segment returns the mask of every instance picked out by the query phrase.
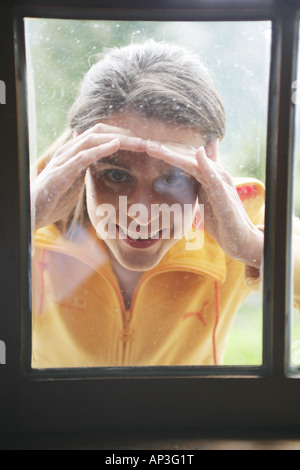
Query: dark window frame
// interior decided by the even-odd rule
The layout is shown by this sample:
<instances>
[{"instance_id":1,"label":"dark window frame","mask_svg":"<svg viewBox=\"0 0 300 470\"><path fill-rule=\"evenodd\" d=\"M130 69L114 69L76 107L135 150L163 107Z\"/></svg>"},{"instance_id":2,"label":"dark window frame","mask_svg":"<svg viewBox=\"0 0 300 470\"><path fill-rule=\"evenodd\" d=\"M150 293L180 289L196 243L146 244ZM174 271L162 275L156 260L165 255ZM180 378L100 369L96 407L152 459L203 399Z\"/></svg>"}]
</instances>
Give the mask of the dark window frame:
<instances>
[{"instance_id":1,"label":"dark window frame","mask_svg":"<svg viewBox=\"0 0 300 470\"><path fill-rule=\"evenodd\" d=\"M4 2L0 22L0 40L8 46L0 51L0 63L5 65L0 79L7 84L6 104L0 107L1 130L1 148L4 162L0 188L1 201L0 216L5 223L0 235L0 255L3 278L0 305L0 339L6 343L7 365L0 365L1 398L0 407L0 432L16 431L29 432L39 431L141 429L162 428L252 428L298 429L300 421L300 383L294 370L290 370L287 364L289 341L286 326L291 308L291 270L290 256L293 158L294 108L291 98L291 84L295 80L298 39L299 13L296 1L254 0L218 0L155 1L146 7L135 1L112 1L74 0L70 9L68 0L32 0L28 6L25 1ZM32 371L29 366L30 350L29 280L30 264L29 183L28 132L26 122L26 87L22 19L27 16L98 19L183 20L271 20L273 25L272 53L267 146L265 272L269 273L264 280L264 359L262 367L201 367L127 368L74 370Z\"/></svg>"}]
</instances>

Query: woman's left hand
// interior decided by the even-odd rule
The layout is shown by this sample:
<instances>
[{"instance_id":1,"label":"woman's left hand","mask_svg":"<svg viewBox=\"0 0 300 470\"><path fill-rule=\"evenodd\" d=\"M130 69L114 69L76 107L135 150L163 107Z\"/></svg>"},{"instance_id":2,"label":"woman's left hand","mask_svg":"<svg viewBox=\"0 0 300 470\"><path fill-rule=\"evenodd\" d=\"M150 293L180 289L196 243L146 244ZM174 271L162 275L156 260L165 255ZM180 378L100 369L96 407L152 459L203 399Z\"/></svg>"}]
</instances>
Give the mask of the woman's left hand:
<instances>
[{"instance_id":1,"label":"woman's left hand","mask_svg":"<svg viewBox=\"0 0 300 470\"><path fill-rule=\"evenodd\" d=\"M178 144L153 142L149 141L146 144L146 150L149 155L164 161L170 165L178 167L194 177L199 182L199 190L198 195L199 203L204 205L204 219L205 228L227 255L248 265L259 269L263 259L264 234L252 224L249 218L237 192L232 178L218 162L218 139L208 142L205 148L193 149Z\"/></svg>"}]
</instances>

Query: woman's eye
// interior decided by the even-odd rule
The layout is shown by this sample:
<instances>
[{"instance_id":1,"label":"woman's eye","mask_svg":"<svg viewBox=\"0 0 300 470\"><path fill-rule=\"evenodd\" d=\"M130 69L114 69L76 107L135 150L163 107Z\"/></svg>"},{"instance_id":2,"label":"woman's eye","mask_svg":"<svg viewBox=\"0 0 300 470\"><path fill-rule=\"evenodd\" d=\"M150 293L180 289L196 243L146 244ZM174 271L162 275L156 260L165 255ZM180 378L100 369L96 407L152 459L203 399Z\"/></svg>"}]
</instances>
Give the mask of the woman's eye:
<instances>
[{"instance_id":1,"label":"woman's eye","mask_svg":"<svg viewBox=\"0 0 300 470\"><path fill-rule=\"evenodd\" d=\"M186 184L188 177L188 176L183 173L178 173L175 172L168 174L163 177L164 182L171 186L179 186L183 184Z\"/></svg>"},{"instance_id":2,"label":"woman's eye","mask_svg":"<svg viewBox=\"0 0 300 470\"><path fill-rule=\"evenodd\" d=\"M131 180L130 175L126 172L121 170L115 169L110 169L112 170L107 170L103 172L101 176L105 178L105 180L109 182L118 184L122 183L126 183L130 181Z\"/></svg>"},{"instance_id":3,"label":"woman's eye","mask_svg":"<svg viewBox=\"0 0 300 470\"><path fill-rule=\"evenodd\" d=\"M180 177L179 179L178 175L170 174L172 175L169 175L165 177L165 181L170 185L174 185L179 183L180 181Z\"/></svg>"}]
</instances>

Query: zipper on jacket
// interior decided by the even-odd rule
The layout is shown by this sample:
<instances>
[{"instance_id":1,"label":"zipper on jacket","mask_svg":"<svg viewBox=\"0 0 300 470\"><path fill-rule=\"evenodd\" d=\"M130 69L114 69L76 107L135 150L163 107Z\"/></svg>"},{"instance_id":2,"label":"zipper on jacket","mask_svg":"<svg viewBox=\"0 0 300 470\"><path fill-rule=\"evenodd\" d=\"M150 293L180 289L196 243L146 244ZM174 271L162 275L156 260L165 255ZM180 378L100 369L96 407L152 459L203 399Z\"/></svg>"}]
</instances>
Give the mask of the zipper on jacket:
<instances>
[{"instance_id":1,"label":"zipper on jacket","mask_svg":"<svg viewBox=\"0 0 300 470\"><path fill-rule=\"evenodd\" d=\"M142 285L154 276L159 273L161 273L173 271L177 271L178 269L185 270L188 272L195 272L199 274L199 269L192 269L188 266L184 267L185 266L172 265L171 270L169 265L169 268L161 267L157 267L152 270L151 273L147 273L146 275L142 276L135 288L132 298L130 308L126 309L122 295L118 285L116 288L118 296L122 299L121 304L120 302L123 319L123 329L121 337L122 345L122 365L124 366L129 359L128 354L128 348L133 338L134 332L131 326L134 308L138 294ZM215 281L220 281L217 275L212 276ZM203 269L202 272L206 273Z\"/></svg>"},{"instance_id":2,"label":"zipper on jacket","mask_svg":"<svg viewBox=\"0 0 300 470\"><path fill-rule=\"evenodd\" d=\"M133 332L131 329L131 320L132 314L131 310L125 310L123 313L123 328L121 340L122 342L122 365L125 365L126 362L128 358L127 359L128 351L127 353L129 342L132 340Z\"/></svg>"}]
</instances>

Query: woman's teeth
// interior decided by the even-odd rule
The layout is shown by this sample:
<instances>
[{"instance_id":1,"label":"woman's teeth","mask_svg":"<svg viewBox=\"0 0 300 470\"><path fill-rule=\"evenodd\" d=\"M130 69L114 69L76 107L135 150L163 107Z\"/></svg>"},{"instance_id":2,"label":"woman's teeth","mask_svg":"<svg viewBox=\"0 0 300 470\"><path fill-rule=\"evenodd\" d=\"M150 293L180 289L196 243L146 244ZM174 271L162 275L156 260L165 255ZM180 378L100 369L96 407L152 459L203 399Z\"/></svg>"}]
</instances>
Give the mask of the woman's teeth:
<instances>
[{"instance_id":1,"label":"woman's teeth","mask_svg":"<svg viewBox=\"0 0 300 470\"><path fill-rule=\"evenodd\" d=\"M120 227L124 234L130 238L134 240L145 240L158 238L159 236L160 231L153 232L152 234L144 233L146 234L140 233L134 233L130 232L124 228L122 227Z\"/></svg>"}]
</instances>

